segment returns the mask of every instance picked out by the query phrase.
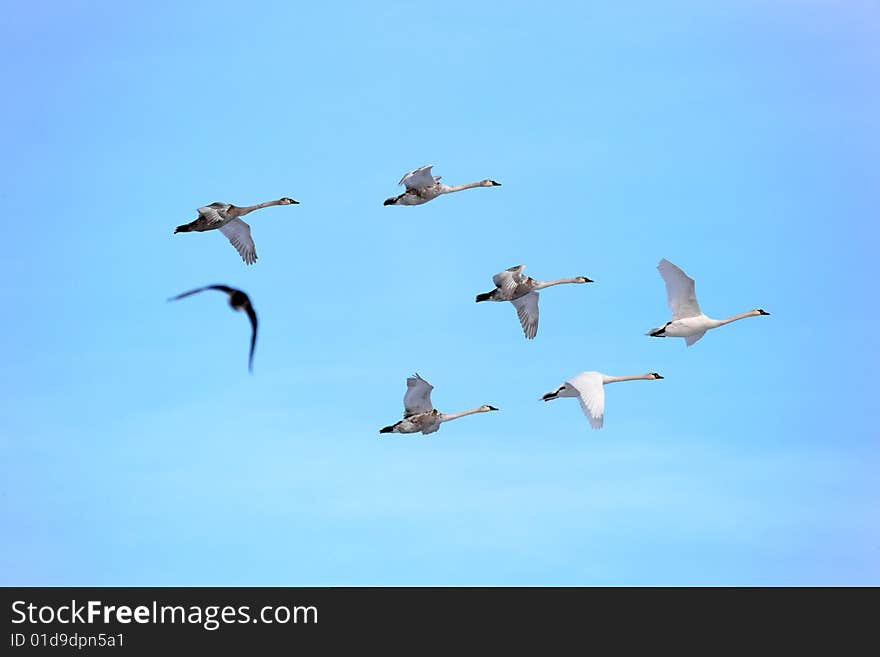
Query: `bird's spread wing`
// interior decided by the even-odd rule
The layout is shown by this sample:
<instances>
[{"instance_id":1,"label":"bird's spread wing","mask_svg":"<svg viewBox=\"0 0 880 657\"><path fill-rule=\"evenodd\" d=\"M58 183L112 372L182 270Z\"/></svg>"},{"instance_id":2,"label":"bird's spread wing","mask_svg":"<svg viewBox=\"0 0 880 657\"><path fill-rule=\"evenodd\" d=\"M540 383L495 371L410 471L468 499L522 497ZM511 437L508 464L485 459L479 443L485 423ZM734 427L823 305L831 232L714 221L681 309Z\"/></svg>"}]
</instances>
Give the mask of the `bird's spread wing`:
<instances>
[{"instance_id":1,"label":"bird's spread wing","mask_svg":"<svg viewBox=\"0 0 880 657\"><path fill-rule=\"evenodd\" d=\"M516 288L525 278L522 272L526 266L518 265L498 273L493 276L493 283L500 288L505 296L511 296Z\"/></svg>"},{"instance_id":2,"label":"bird's spread wing","mask_svg":"<svg viewBox=\"0 0 880 657\"><path fill-rule=\"evenodd\" d=\"M176 300L207 290L216 290L221 291L227 294L231 294L237 290L234 289L227 286L219 285L211 285L202 287L182 293L168 299L169 301Z\"/></svg>"},{"instance_id":3,"label":"bird's spread wing","mask_svg":"<svg viewBox=\"0 0 880 657\"><path fill-rule=\"evenodd\" d=\"M219 202L215 202L210 205L198 208L199 215L212 223L222 223L225 219L225 212L230 207L229 204Z\"/></svg>"},{"instance_id":4,"label":"bird's spread wing","mask_svg":"<svg viewBox=\"0 0 880 657\"><path fill-rule=\"evenodd\" d=\"M566 382L579 392L579 399L584 413L589 421L592 428L597 429L602 428L604 417L604 388L601 375L595 372L587 372L579 375Z\"/></svg>"},{"instance_id":5,"label":"bird's spread wing","mask_svg":"<svg viewBox=\"0 0 880 657\"><path fill-rule=\"evenodd\" d=\"M691 336L688 336L685 338L686 344L688 347L692 345L702 338L705 334L705 331Z\"/></svg>"},{"instance_id":6,"label":"bird's spread wing","mask_svg":"<svg viewBox=\"0 0 880 657\"><path fill-rule=\"evenodd\" d=\"M432 165L426 165L410 172L404 175L398 184L404 184L408 190L419 190L433 186L440 177L434 178L431 173Z\"/></svg>"},{"instance_id":7,"label":"bird's spread wing","mask_svg":"<svg viewBox=\"0 0 880 657\"><path fill-rule=\"evenodd\" d=\"M510 302L516 307L518 317L524 332L526 338L532 339L536 336L538 325L539 312L538 308L539 294L535 291L531 292Z\"/></svg>"},{"instance_id":8,"label":"bird's spread wing","mask_svg":"<svg viewBox=\"0 0 880 657\"><path fill-rule=\"evenodd\" d=\"M657 267L666 285L668 305L672 314L673 320L701 315L702 313L695 295L695 281L689 277L677 266L662 258Z\"/></svg>"},{"instance_id":9,"label":"bird's spread wing","mask_svg":"<svg viewBox=\"0 0 880 657\"><path fill-rule=\"evenodd\" d=\"M407 389L404 399L404 418L433 410L432 402L430 397L433 387L416 373L413 377L407 378Z\"/></svg>"},{"instance_id":10,"label":"bird's spread wing","mask_svg":"<svg viewBox=\"0 0 880 657\"><path fill-rule=\"evenodd\" d=\"M252 372L253 360L257 335L257 331L258 323L256 314L251 304L247 303L244 308L245 311L249 317L252 328L252 332L249 355L249 371Z\"/></svg>"},{"instance_id":11,"label":"bird's spread wing","mask_svg":"<svg viewBox=\"0 0 880 657\"><path fill-rule=\"evenodd\" d=\"M236 218L218 229L225 235L241 256L244 261L249 265L253 264L257 259L254 243L252 239L249 225L240 219Z\"/></svg>"}]
</instances>

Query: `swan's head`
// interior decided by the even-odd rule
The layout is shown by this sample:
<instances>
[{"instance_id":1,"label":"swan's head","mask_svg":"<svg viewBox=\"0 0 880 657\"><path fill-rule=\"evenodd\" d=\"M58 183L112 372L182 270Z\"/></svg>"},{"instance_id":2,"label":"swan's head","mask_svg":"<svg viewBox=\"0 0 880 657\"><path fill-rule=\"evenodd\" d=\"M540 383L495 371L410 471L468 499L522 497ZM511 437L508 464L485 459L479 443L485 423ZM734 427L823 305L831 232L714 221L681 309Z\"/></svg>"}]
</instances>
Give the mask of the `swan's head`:
<instances>
[{"instance_id":1,"label":"swan's head","mask_svg":"<svg viewBox=\"0 0 880 657\"><path fill-rule=\"evenodd\" d=\"M757 309L753 311L757 315L770 315L770 313L762 309Z\"/></svg>"},{"instance_id":2,"label":"swan's head","mask_svg":"<svg viewBox=\"0 0 880 657\"><path fill-rule=\"evenodd\" d=\"M654 372L652 372L648 374L648 378L649 377L653 379L663 379L664 377L658 373Z\"/></svg>"},{"instance_id":3,"label":"swan's head","mask_svg":"<svg viewBox=\"0 0 880 657\"><path fill-rule=\"evenodd\" d=\"M283 205L295 204L299 204L299 202L291 198L288 197L284 197L280 199L280 204Z\"/></svg>"},{"instance_id":4,"label":"swan's head","mask_svg":"<svg viewBox=\"0 0 880 657\"><path fill-rule=\"evenodd\" d=\"M480 412L497 411L500 409L490 405L484 405L479 408Z\"/></svg>"},{"instance_id":5,"label":"swan's head","mask_svg":"<svg viewBox=\"0 0 880 657\"><path fill-rule=\"evenodd\" d=\"M481 180L481 185L484 186L501 186L501 184L493 180L487 179L482 181Z\"/></svg>"},{"instance_id":6,"label":"swan's head","mask_svg":"<svg viewBox=\"0 0 880 657\"><path fill-rule=\"evenodd\" d=\"M590 283L595 282L592 280L585 276L580 276L576 279L581 283Z\"/></svg>"}]
</instances>

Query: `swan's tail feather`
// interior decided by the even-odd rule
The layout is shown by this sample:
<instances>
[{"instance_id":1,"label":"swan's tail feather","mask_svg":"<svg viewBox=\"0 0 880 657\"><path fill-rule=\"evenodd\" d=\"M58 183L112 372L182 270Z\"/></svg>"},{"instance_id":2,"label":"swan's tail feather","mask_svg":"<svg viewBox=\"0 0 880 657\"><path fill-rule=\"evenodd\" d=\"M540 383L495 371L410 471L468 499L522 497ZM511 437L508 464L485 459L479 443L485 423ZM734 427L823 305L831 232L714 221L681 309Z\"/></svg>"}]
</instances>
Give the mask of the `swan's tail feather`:
<instances>
[{"instance_id":1,"label":"swan's tail feather","mask_svg":"<svg viewBox=\"0 0 880 657\"><path fill-rule=\"evenodd\" d=\"M389 425L391 426L382 427L384 428L380 429L380 433L392 433L396 425Z\"/></svg>"},{"instance_id":2,"label":"swan's tail feather","mask_svg":"<svg viewBox=\"0 0 880 657\"><path fill-rule=\"evenodd\" d=\"M493 291L476 295L476 302L479 302L491 300L494 296L495 290Z\"/></svg>"},{"instance_id":3,"label":"swan's tail feather","mask_svg":"<svg viewBox=\"0 0 880 657\"><path fill-rule=\"evenodd\" d=\"M191 224L183 224L185 225L180 225L176 227L174 233L188 232L192 232L193 230Z\"/></svg>"},{"instance_id":4,"label":"swan's tail feather","mask_svg":"<svg viewBox=\"0 0 880 657\"><path fill-rule=\"evenodd\" d=\"M391 197L385 200L383 204L384 205L386 206L391 205L396 205L399 200L404 196L405 196L405 192L395 197Z\"/></svg>"},{"instance_id":5,"label":"swan's tail feather","mask_svg":"<svg viewBox=\"0 0 880 657\"><path fill-rule=\"evenodd\" d=\"M665 331L668 324L661 327L654 328L650 330L644 335L652 337L668 337L665 335Z\"/></svg>"}]
</instances>

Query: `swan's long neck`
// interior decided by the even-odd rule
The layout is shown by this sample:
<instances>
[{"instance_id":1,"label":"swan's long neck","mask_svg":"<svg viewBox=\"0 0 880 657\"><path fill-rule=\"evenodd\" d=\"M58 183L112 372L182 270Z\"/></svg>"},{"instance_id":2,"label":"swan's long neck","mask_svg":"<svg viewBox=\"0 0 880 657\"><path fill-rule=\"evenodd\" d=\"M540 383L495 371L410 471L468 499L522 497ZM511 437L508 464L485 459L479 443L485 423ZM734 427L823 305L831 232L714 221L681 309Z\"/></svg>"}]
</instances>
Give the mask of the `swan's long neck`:
<instances>
[{"instance_id":1,"label":"swan's long neck","mask_svg":"<svg viewBox=\"0 0 880 657\"><path fill-rule=\"evenodd\" d=\"M259 209L272 206L281 205L282 203L282 199L278 199L276 200L269 201L250 206L234 206L237 216L242 216Z\"/></svg>"},{"instance_id":2,"label":"swan's long neck","mask_svg":"<svg viewBox=\"0 0 880 657\"><path fill-rule=\"evenodd\" d=\"M579 283L583 282L581 278L562 278L564 279L559 279L547 281L539 281L534 285L533 289L537 290L560 284Z\"/></svg>"},{"instance_id":3,"label":"swan's long neck","mask_svg":"<svg viewBox=\"0 0 880 657\"><path fill-rule=\"evenodd\" d=\"M452 186L446 185L441 185L440 192L442 194L446 194L460 191L468 189L473 188L484 186L482 181L474 182L461 185Z\"/></svg>"},{"instance_id":4,"label":"swan's long neck","mask_svg":"<svg viewBox=\"0 0 880 657\"><path fill-rule=\"evenodd\" d=\"M457 413L449 414L441 413L439 419L440 422L446 422L477 413L484 412L481 406L477 408Z\"/></svg>"},{"instance_id":5,"label":"swan's long neck","mask_svg":"<svg viewBox=\"0 0 880 657\"><path fill-rule=\"evenodd\" d=\"M638 380L653 380L654 376L650 374L642 374L644 375L622 376L607 376L603 377L603 384L625 381Z\"/></svg>"},{"instance_id":6,"label":"swan's long neck","mask_svg":"<svg viewBox=\"0 0 880 657\"><path fill-rule=\"evenodd\" d=\"M713 324L712 328L715 328L721 326L749 317L756 316L760 314L756 311L752 310L747 312L736 315L725 319L717 320L711 320Z\"/></svg>"}]
</instances>

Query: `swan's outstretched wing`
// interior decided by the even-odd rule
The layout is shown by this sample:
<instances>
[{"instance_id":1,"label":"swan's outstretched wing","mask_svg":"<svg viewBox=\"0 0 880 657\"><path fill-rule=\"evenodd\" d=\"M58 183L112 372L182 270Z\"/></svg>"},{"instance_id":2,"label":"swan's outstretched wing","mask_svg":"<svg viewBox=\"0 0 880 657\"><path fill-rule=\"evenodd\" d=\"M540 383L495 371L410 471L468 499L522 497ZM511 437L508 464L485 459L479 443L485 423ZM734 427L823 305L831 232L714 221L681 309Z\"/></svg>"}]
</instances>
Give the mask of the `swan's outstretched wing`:
<instances>
[{"instance_id":1,"label":"swan's outstretched wing","mask_svg":"<svg viewBox=\"0 0 880 657\"><path fill-rule=\"evenodd\" d=\"M210 285L185 292L168 299L167 301L178 300L209 289L221 291L229 295L233 294L236 290L227 286L221 285Z\"/></svg>"},{"instance_id":2,"label":"swan's outstretched wing","mask_svg":"<svg viewBox=\"0 0 880 657\"><path fill-rule=\"evenodd\" d=\"M516 288L526 278L522 273L525 267L524 265L518 265L498 273L493 276L493 283L500 289L505 296L511 296Z\"/></svg>"},{"instance_id":3,"label":"swan's outstretched wing","mask_svg":"<svg viewBox=\"0 0 880 657\"><path fill-rule=\"evenodd\" d=\"M431 173L432 165L426 165L410 172L404 175L398 184L404 184L408 190L418 190L433 186L438 178L433 177Z\"/></svg>"},{"instance_id":4,"label":"swan's outstretched wing","mask_svg":"<svg viewBox=\"0 0 880 657\"><path fill-rule=\"evenodd\" d=\"M525 335L526 339L533 339L536 335L538 326L539 312L538 304L539 298L538 292L533 291L510 302L516 307L518 317Z\"/></svg>"},{"instance_id":5,"label":"swan's outstretched wing","mask_svg":"<svg viewBox=\"0 0 880 657\"><path fill-rule=\"evenodd\" d=\"M433 410L432 402L430 397L433 386L428 383L417 374L413 374L415 376L407 378L407 389L404 399L404 418Z\"/></svg>"},{"instance_id":6,"label":"swan's outstretched wing","mask_svg":"<svg viewBox=\"0 0 880 657\"><path fill-rule=\"evenodd\" d=\"M241 256L244 261L249 265L253 264L257 259L254 242L251 237L250 226L240 219L237 218L230 221L219 229L228 239Z\"/></svg>"},{"instance_id":7,"label":"swan's outstretched wing","mask_svg":"<svg viewBox=\"0 0 880 657\"><path fill-rule=\"evenodd\" d=\"M685 339L687 347L691 346L699 340L705 335L705 331L691 336L687 336Z\"/></svg>"},{"instance_id":8,"label":"swan's outstretched wing","mask_svg":"<svg viewBox=\"0 0 880 657\"><path fill-rule=\"evenodd\" d=\"M689 277L678 267L667 260L661 259L657 268L666 285L668 305L672 314L673 320L697 316L702 314L695 295L695 281Z\"/></svg>"},{"instance_id":9,"label":"swan's outstretched wing","mask_svg":"<svg viewBox=\"0 0 880 657\"><path fill-rule=\"evenodd\" d=\"M584 413L589 421L592 428L597 429L602 428L604 419L604 387L601 375L597 372L585 372L570 379L566 382L578 391L581 405Z\"/></svg>"},{"instance_id":10,"label":"swan's outstretched wing","mask_svg":"<svg viewBox=\"0 0 880 657\"><path fill-rule=\"evenodd\" d=\"M214 202L207 206L198 208L198 212L200 216L206 219L211 223L222 223L225 219L225 212L229 209L230 205L222 202Z\"/></svg>"}]
</instances>

